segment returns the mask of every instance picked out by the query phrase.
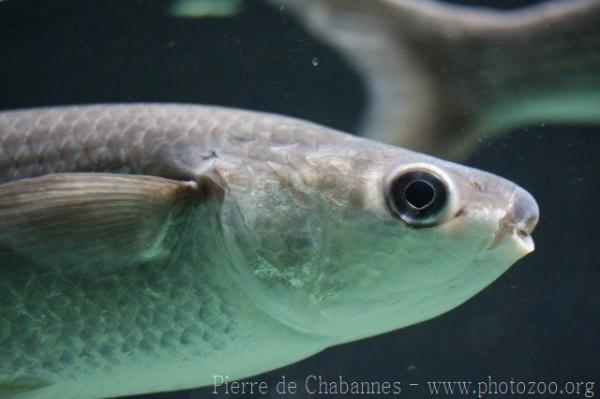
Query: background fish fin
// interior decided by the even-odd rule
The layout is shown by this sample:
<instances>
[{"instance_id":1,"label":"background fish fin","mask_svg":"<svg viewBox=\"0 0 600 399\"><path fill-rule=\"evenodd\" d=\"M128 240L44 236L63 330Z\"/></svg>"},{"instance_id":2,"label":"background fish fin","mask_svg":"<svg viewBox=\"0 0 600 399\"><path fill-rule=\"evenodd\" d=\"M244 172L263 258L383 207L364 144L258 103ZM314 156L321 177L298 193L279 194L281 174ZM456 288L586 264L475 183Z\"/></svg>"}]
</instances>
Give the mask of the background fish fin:
<instances>
[{"instance_id":1,"label":"background fish fin","mask_svg":"<svg viewBox=\"0 0 600 399\"><path fill-rule=\"evenodd\" d=\"M83 173L57 174L20 180L0 185L0 250L14 252L2 257L4 264L11 264L10 259L16 259L20 264L24 259L37 265L68 268L72 270L98 266L110 268L151 260L168 255L171 248L178 244L179 235L186 227L187 213L206 200L209 193L204 186L209 183L183 182L148 176Z\"/></svg>"},{"instance_id":2,"label":"background fish fin","mask_svg":"<svg viewBox=\"0 0 600 399\"><path fill-rule=\"evenodd\" d=\"M268 0L295 12L312 32L341 51L363 76L370 96L370 103L364 122L363 134L372 138L444 157L461 158L467 155L481 139L520 125L545 122L593 123L600 122L600 0L553 0L530 7L506 11L452 5L430 0Z\"/></svg>"},{"instance_id":3,"label":"background fish fin","mask_svg":"<svg viewBox=\"0 0 600 399\"><path fill-rule=\"evenodd\" d=\"M241 11L243 7L242 0L173 0L168 7L168 14L174 17L186 18L233 17L238 15Z\"/></svg>"}]
</instances>

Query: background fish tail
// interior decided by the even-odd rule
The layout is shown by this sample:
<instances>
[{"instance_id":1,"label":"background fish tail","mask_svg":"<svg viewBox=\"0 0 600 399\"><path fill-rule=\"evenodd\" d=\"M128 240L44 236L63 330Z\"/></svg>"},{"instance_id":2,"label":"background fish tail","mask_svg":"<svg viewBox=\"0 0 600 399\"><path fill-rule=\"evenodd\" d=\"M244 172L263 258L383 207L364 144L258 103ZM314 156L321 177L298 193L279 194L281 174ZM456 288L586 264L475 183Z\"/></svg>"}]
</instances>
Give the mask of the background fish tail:
<instances>
[{"instance_id":1,"label":"background fish tail","mask_svg":"<svg viewBox=\"0 0 600 399\"><path fill-rule=\"evenodd\" d=\"M452 45L447 48L456 52L446 54L453 82L447 85L446 98L457 103L464 112L464 137L457 136L460 145L455 152L444 152L450 156L462 156L467 154L482 136L501 133L518 126L545 123L600 123L600 0L565 1L552 1L525 9L502 13L489 13L489 20L484 17L466 31L464 37L451 40ZM441 58L437 64L443 66Z\"/></svg>"},{"instance_id":2,"label":"background fish tail","mask_svg":"<svg viewBox=\"0 0 600 399\"><path fill-rule=\"evenodd\" d=\"M311 0L303 2L284 0L285 5L295 11L313 32L342 51L364 77L371 98L362 133L376 139L445 157L458 158L466 156L483 136L504 132L513 127L533 123L585 123L600 122L600 0L553 0L531 7L508 11L456 6L430 0Z\"/></svg>"}]
</instances>

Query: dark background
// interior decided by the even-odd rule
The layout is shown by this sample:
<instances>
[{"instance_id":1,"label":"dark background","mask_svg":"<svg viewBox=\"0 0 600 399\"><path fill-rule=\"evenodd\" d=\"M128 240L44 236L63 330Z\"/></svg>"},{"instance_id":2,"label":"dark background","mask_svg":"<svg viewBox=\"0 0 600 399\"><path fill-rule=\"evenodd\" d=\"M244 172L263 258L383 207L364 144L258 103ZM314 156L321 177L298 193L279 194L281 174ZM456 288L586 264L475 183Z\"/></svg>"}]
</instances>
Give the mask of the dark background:
<instances>
[{"instance_id":1,"label":"dark background","mask_svg":"<svg viewBox=\"0 0 600 399\"><path fill-rule=\"evenodd\" d=\"M285 373L288 379L302 381L309 374L319 374L329 380L343 374L345 380L394 381L422 384L416 388L405 387L401 396L408 398L428 397L425 381L486 380L490 374L495 381L594 381L600 385L600 127L553 126L542 125L515 130L505 137L485 144L466 163L508 177L529 190L537 199L541 209L541 221L535 233L536 252L520 261L489 288L455 310L433 320L394 332L330 349L301 362L253 379L275 382ZM301 117L350 132L355 132L366 100L358 77L335 51L314 41L290 16L255 0L249 1L242 16L222 19L177 19L166 16L167 1L155 0L19 0L0 3L0 109L78 103L159 101L215 104L270 111ZM207 389L148 396L143 398L185 398L216 397ZM508 7L530 4L535 1L504 0L466 1L461 3Z\"/></svg>"}]
</instances>

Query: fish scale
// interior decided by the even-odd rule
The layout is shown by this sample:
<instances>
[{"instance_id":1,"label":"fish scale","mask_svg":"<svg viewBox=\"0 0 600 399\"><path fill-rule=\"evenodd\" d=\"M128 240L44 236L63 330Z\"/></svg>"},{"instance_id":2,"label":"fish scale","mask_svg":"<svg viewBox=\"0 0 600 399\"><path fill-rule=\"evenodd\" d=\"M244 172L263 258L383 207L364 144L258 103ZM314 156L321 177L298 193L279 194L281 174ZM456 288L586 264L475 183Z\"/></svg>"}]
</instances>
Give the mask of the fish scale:
<instances>
[{"instance_id":1,"label":"fish scale","mask_svg":"<svg viewBox=\"0 0 600 399\"><path fill-rule=\"evenodd\" d=\"M180 105L145 105L126 105L75 107L59 107L29 111L6 112L0 115L0 154L2 182L54 172L66 172L72 170L88 170L101 171L128 167L134 174L157 169L158 175L163 168L173 167L174 157L180 162L184 152L193 149L197 156L210 153L213 148L259 158L264 155L264 143L279 140L289 142L293 129L301 129L305 138L294 142L295 146L318 144L318 132L307 123L299 124L290 118L278 118L277 135L270 127L274 124L263 116L240 111L232 112L216 107L199 107ZM247 145L228 145L223 141L238 141L243 138ZM182 165L191 169L194 165ZM198 162L195 158L189 162Z\"/></svg>"},{"instance_id":2,"label":"fish scale","mask_svg":"<svg viewBox=\"0 0 600 399\"><path fill-rule=\"evenodd\" d=\"M127 276L117 275L98 282L95 276L77 276L77 280L64 278L58 273L28 270L26 279L16 279L10 274L4 273L0 285L0 302L3 306L0 315L0 357L4 360L0 365L0 376L9 374L51 379L59 373L74 376L86 367L103 368L124 362L145 362L150 354L170 354L184 351L188 356L201 357L223 348L240 333L230 311L219 297L219 292L206 286L201 265L184 264L179 267L166 270L161 274L139 270ZM48 296L44 288L49 286L60 295ZM194 350L185 350L192 345ZM58 319L65 323L55 323Z\"/></svg>"}]
</instances>

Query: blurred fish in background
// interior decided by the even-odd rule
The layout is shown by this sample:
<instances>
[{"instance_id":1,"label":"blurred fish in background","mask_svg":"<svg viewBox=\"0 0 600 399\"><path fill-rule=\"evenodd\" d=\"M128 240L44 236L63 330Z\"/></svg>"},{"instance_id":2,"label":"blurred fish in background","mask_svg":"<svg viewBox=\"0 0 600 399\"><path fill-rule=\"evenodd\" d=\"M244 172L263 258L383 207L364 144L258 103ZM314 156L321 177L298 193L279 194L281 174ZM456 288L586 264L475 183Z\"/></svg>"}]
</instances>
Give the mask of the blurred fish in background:
<instances>
[{"instance_id":1,"label":"blurred fish in background","mask_svg":"<svg viewBox=\"0 0 600 399\"><path fill-rule=\"evenodd\" d=\"M338 49L359 72L367 87L370 102L361 132L371 138L447 158L461 159L469 155L483 137L505 133L518 126L540 123L600 123L600 0L552 0L521 9L505 11L455 5L432 0L268 0L277 5L288 8L320 39Z\"/></svg>"},{"instance_id":2,"label":"blurred fish in background","mask_svg":"<svg viewBox=\"0 0 600 399\"><path fill-rule=\"evenodd\" d=\"M230 17L238 15L241 12L243 4L242 0L177 0L169 5L168 13L174 17L193 18L216 17Z\"/></svg>"}]
</instances>

